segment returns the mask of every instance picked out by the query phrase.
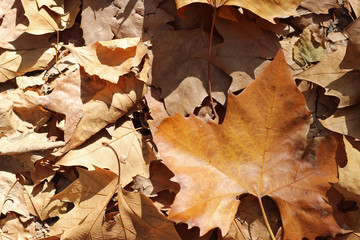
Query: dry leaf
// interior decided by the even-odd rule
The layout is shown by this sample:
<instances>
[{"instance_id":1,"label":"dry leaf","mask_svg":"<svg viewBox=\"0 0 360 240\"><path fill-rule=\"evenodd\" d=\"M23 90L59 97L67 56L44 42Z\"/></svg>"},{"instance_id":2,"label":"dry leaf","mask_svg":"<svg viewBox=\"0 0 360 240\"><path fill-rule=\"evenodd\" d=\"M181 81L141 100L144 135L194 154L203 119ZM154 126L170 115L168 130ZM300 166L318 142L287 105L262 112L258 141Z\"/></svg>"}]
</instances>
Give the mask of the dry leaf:
<instances>
[{"instance_id":1,"label":"dry leaf","mask_svg":"<svg viewBox=\"0 0 360 240\"><path fill-rule=\"evenodd\" d=\"M17 76L20 76L27 72L46 69L50 63L55 57L56 52L54 48L42 48L31 50L9 51L4 51L0 56L0 83L4 82Z\"/></svg>"},{"instance_id":2,"label":"dry leaf","mask_svg":"<svg viewBox=\"0 0 360 240\"><path fill-rule=\"evenodd\" d=\"M26 205L24 194L25 189L19 182L15 174L10 172L3 171L3 169L0 169L1 182L0 183L0 213L5 215L9 212L15 212L23 216L27 217L31 216Z\"/></svg>"},{"instance_id":3,"label":"dry leaf","mask_svg":"<svg viewBox=\"0 0 360 240\"><path fill-rule=\"evenodd\" d=\"M321 1L313 0L303 0L300 5L301 6L317 14L328 14L330 8L338 8L339 6L338 1L336 0L325 0Z\"/></svg>"},{"instance_id":4,"label":"dry leaf","mask_svg":"<svg viewBox=\"0 0 360 240\"><path fill-rule=\"evenodd\" d=\"M96 75L103 79L111 82L117 84L120 76L122 76L130 72L133 67L137 67L140 63L147 52L147 48L146 47L139 38L123 38L125 39L120 39L108 41L97 42L85 47L78 47L68 46L68 47L74 55L78 62L85 70L90 75Z\"/></svg>"},{"instance_id":5,"label":"dry leaf","mask_svg":"<svg viewBox=\"0 0 360 240\"><path fill-rule=\"evenodd\" d=\"M219 227L223 236L227 233L234 218L239 204L237 196L247 193L254 195L261 201L262 197L269 196L275 201L280 210L284 233L284 239L300 239L304 237L312 239L318 236L334 236L339 233L345 233L342 224L335 221L332 208L328 203L327 192L331 186L329 182L336 183L337 173L335 157L336 141L331 138L322 138L309 142L306 137L310 125L309 121L310 113L307 109L305 99L296 87L288 69L283 55L280 51L274 60L262 74L238 96L229 95L227 110L224 122L220 125L210 122L205 122L192 115L187 119L179 115L164 120L154 133L154 140L158 148L160 157L175 175L175 179L180 185L180 191L176 196L168 218L174 221L187 223L190 227L199 225L201 236L214 227Z\"/></svg>"},{"instance_id":6,"label":"dry leaf","mask_svg":"<svg viewBox=\"0 0 360 240\"><path fill-rule=\"evenodd\" d=\"M299 74L295 75L296 78L305 80L311 82L315 83L326 89L325 95L335 96L340 99L338 107L340 108L345 107L356 104L360 102L360 89L357 87L360 83L359 79L360 75L360 71L351 69L344 69L340 67L340 64L343 59L345 52L346 47L339 45L337 51L325 55L324 59L319 63L303 72Z\"/></svg>"},{"instance_id":7,"label":"dry leaf","mask_svg":"<svg viewBox=\"0 0 360 240\"><path fill-rule=\"evenodd\" d=\"M273 23L275 23L273 19L277 17L286 17L294 15L297 15L296 9L300 4L302 0L289 0L285 1L269 0L261 0L254 2L250 2L246 0L228 0L230 1L214 0L210 1L204 0L175 0L178 9L183 7L192 3L204 3L209 4L217 8L223 5L231 6L232 5L248 9L263 18Z\"/></svg>"},{"instance_id":8,"label":"dry leaf","mask_svg":"<svg viewBox=\"0 0 360 240\"><path fill-rule=\"evenodd\" d=\"M360 2L357 0L348 0L348 2L349 2L357 17L359 17L360 15Z\"/></svg>"},{"instance_id":9,"label":"dry leaf","mask_svg":"<svg viewBox=\"0 0 360 240\"><path fill-rule=\"evenodd\" d=\"M144 83L136 78L132 73L119 78L118 84L109 83L111 82L94 77L91 78L82 72L82 79L81 88L82 100L84 104L83 108L84 114L78 125L77 125L73 134L66 146L60 151L63 153L80 145L107 125L114 122L129 111L132 108L136 106L136 104L140 102L143 96L145 88Z\"/></svg>"},{"instance_id":10,"label":"dry leaf","mask_svg":"<svg viewBox=\"0 0 360 240\"><path fill-rule=\"evenodd\" d=\"M339 180L337 184L339 186L349 192L359 195L359 201L360 199L360 178L358 172L359 174L360 168L360 151L352 146L350 142L344 137L343 136L343 140L345 145L345 150L347 155L347 159L348 161L346 166L342 168L340 167L338 168L339 174Z\"/></svg>"},{"instance_id":11,"label":"dry leaf","mask_svg":"<svg viewBox=\"0 0 360 240\"><path fill-rule=\"evenodd\" d=\"M320 120L320 121L324 127L332 131L342 134L354 137L357 139L360 139L360 117L359 113L360 109L360 104L356 104L348 107L338 109L335 113L328 118L324 120Z\"/></svg>"},{"instance_id":12,"label":"dry leaf","mask_svg":"<svg viewBox=\"0 0 360 240\"><path fill-rule=\"evenodd\" d=\"M43 221L49 218L56 217L65 212L67 208L67 203L62 202L57 199L51 199L55 194L56 189L54 187L54 183L49 181L49 183L45 181L44 183L36 186L35 187L31 186L24 186L26 190L24 194L29 211L32 215L37 216Z\"/></svg>"},{"instance_id":13,"label":"dry leaf","mask_svg":"<svg viewBox=\"0 0 360 240\"><path fill-rule=\"evenodd\" d=\"M36 0L21 0L23 6L25 11L25 15L29 21L29 25L25 31L31 34L38 35L59 31L72 26L74 22L79 9L81 3L80 0L66 0L66 4L64 4L64 10L64 14L59 14L55 12L51 11L51 9L57 9L61 6L54 6L49 9L45 6L38 4ZM59 4L58 0L54 3ZM64 1L60 1L60 3L62 2L64 3Z\"/></svg>"},{"instance_id":14,"label":"dry leaf","mask_svg":"<svg viewBox=\"0 0 360 240\"><path fill-rule=\"evenodd\" d=\"M0 25L0 47L5 49L12 50L20 50L38 48L42 48L50 46L49 38L51 34L44 36L38 36L29 34L25 32L28 24L28 19L25 17L23 8L20 0L9 0L5 1L1 1L0 6L1 12L5 15L0 17L2 21Z\"/></svg>"},{"instance_id":15,"label":"dry leaf","mask_svg":"<svg viewBox=\"0 0 360 240\"><path fill-rule=\"evenodd\" d=\"M299 40L295 44L293 51L293 56L295 61L301 66L305 66L310 63L314 63L323 60L325 54L325 50L324 41L322 37L316 24L311 24L304 29Z\"/></svg>"},{"instance_id":16,"label":"dry leaf","mask_svg":"<svg viewBox=\"0 0 360 240\"><path fill-rule=\"evenodd\" d=\"M38 104L48 109L65 115L65 130L64 134L65 144L70 139L78 124L83 115L83 104L81 100L81 82L80 67L77 65L69 69L66 75L57 79L57 84L55 88L49 95L36 97Z\"/></svg>"},{"instance_id":17,"label":"dry leaf","mask_svg":"<svg viewBox=\"0 0 360 240\"><path fill-rule=\"evenodd\" d=\"M6 215L6 217L0 220L1 233L0 234L2 240L7 240L9 239L14 240L18 240L33 239L35 232L35 225L34 223L28 224L24 223L20 220L18 215L14 213L10 213Z\"/></svg>"},{"instance_id":18,"label":"dry leaf","mask_svg":"<svg viewBox=\"0 0 360 240\"><path fill-rule=\"evenodd\" d=\"M114 152L109 147L105 147L102 143L108 143L116 150L119 157L127 163L121 165L121 181L124 186L133 181L132 177L138 174L149 178L149 167L150 159L144 159L142 143L131 121L127 121L115 129L110 135L104 130L101 131L88 140L85 145L73 150L69 152L57 162L57 165L72 166L82 166L86 167L90 170L93 170L95 166L108 169L118 174L118 161Z\"/></svg>"},{"instance_id":19,"label":"dry leaf","mask_svg":"<svg viewBox=\"0 0 360 240\"><path fill-rule=\"evenodd\" d=\"M348 35L349 39L345 56L342 62L341 67L343 68L347 68L352 69L352 68L356 69L360 69L360 62L358 57L360 53L360 20L358 17L344 32Z\"/></svg>"}]
</instances>

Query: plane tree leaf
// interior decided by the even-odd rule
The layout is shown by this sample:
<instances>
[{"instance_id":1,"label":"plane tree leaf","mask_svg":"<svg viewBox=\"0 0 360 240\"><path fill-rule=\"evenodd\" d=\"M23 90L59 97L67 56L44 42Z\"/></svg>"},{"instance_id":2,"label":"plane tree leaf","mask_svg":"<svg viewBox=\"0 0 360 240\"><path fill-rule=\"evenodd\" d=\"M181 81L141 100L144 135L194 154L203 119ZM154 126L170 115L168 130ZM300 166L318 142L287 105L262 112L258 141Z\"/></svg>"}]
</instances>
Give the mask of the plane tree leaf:
<instances>
[{"instance_id":1,"label":"plane tree leaf","mask_svg":"<svg viewBox=\"0 0 360 240\"><path fill-rule=\"evenodd\" d=\"M0 83L11 79L17 76L20 76L27 72L46 69L50 63L55 57L56 52L55 48L37 48L39 49L27 50L11 51L7 51L3 52L0 56Z\"/></svg>"},{"instance_id":2,"label":"plane tree leaf","mask_svg":"<svg viewBox=\"0 0 360 240\"><path fill-rule=\"evenodd\" d=\"M174 172L176 181L179 182L181 188L174 201L169 214L169 219L178 222L186 222L190 227L199 226L201 235L216 227L220 227L223 237L227 233L240 203L236 197L246 193L254 195L261 201L262 196L270 196L279 208L284 230L284 239L313 239L318 236L334 236L345 231L335 219L332 208L328 202L327 192L333 183L337 181L337 168L335 159L336 141L332 138L319 138L311 141L306 138L310 122L310 115L304 98L297 88L286 64L283 53L279 52L273 61L260 76L241 93L237 97L229 93L227 110L224 122L220 125L210 122L206 122L192 115L187 119L179 115L165 119L157 128L153 126L154 138L161 158L170 170Z\"/></svg>"},{"instance_id":3,"label":"plane tree leaf","mask_svg":"<svg viewBox=\"0 0 360 240\"><path fill-rule=\"evenodd\" d=\"M178 10L183 7L192 3L204 3L212 5L214 7L219 7L225 5L242 7L247 9L253 12L259 16L273 23L275 23L273 19L279 17L286 17L294 15L297 15L296 9L300 4L302 0L261 0L257 1L239 0L210 0L212 1L204 0L175 0Z\"/></svg>"},{"instance_id":4,"label":"plane tree leaf","mask_svg":"<svg viewBox=\"0 0 360 240\"><path fill-rule=\"evenodd\" d=\"M339 45L337 50L335 52L325 55L323 60L319 63L303 72L294 76L298 79L302 79L317 84L326 89L325 94L337 97L340 101L338 107L341 108L356 104L360 102L360 90L357 86L359 85L360 81L359 82L360 71L355 69L345 69L340 67L340 64L345 54L346 48L347 47Z\"/></svg>"},{"instance_id":5,"label":"plane tree leaf","mask_svg":"<svg viewBox=\"0 0 360 240\"><path fill-rule=\"evenodd\" d=\"M78 62L85 70L90 75L96 75L101 78L116 84L119 80L119 77L130 72L131 68L138 66L147 52L147 48L146 47L139 38L125 38L108 41L100 41L84 47L76 47L68 46L68 47L74 55Z\"/></svg>"},{"instance_id":6,"label":"plane tree leaf","mask_svg":"<svg viewBox=\"0 0 360 240\"><path fill-rule=\"evenodd\" d=\"M52 226L53 233L64 231L61 239L125 239L132 240L139 239L170 240L180 240L172 222L168 221L156 208L150 199L139 193L133 193L122 190L118 194L118 199L119 213L111 217L111 214L105 214L105 210L108 203L117 189L117 177L115 173L94 166L95 171L87 171L83 169L78 169L80 175L78 179L65 189L65 190L54 196L55 199L59 199L65 201L73 202L75 206L71 211L61 216L59 220Z\"/></svg>"}]
</instances>

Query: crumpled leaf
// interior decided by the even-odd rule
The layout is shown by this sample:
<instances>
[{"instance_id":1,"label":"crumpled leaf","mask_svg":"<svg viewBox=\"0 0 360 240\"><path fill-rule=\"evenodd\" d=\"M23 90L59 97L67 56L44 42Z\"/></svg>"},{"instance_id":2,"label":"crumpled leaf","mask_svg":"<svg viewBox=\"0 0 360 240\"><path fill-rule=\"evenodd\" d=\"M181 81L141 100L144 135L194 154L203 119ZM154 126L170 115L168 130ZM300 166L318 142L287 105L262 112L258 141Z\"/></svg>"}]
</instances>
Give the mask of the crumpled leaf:
<instances>
[{"instance_id":1,"label":"crumpled leaf","mask_svg":"<svg viewBox=\"0 0 360 240\"><path fill-rule=\"evenodd\" d=\"M345 107L356 104L360 102L360 89L356 86L359 86L360 82L360 70L346 69L340 67L340 64L345 54L346 48L345 46L338 45L338 49L334 52L325 55L324 59L319 63L299 74L295 75L296 78L305 80L311 82L315 83L325 88L326 92L324 93L327 95L334 96L340 99L338 107L340 108Z\"/></svg>"},{"instance_id":2,"label":"crumpled leaf","mask_svg":"<svg viewBox=\"0 0 360 240\"><path fill-rule=\"evenodd\" d=\"M211 122L205 122L192 115L187 119L179 115L164 120L156 131L152 128L161 159L175 175L175 179L180 185L180 191L176 196L168 217L172 221L188 223L189 227L199 226L201 236L214 227L219 227L223 236L228 232L231 223L235 216L239 203L237 196L247 193L254 195L261 201L262 197L269 196L275 201L280 211L284 232L284 239L299 239L304 238L313 239L318 236L334 236L339 233L344 233L342 222L335 221L332 207L328 204L327 192L333 183L337 182L337 173L335 157L336 143L333 138L320 138L308 141L306 136L310 123L310 113L307 109L305 99L297 88L287 67L283 54L279 52L273 61L263 73L238 96L229 94L226 116L221 126Z\"/></svg>"},{"instance_id":3,"label":"crumpled leaf","mask_svg":"<svg viewBox=\"0 0 360 240\"><path fill-rule=\"evenodd\" d=\"M85 45L91 44L97 41L108 41L114 38L114 34L111 29L111 26L117 13L117 9L112 2L108 1L88 0L84 0L83 2L81 14L81 28L83 31L83 37L85 41Z\"/></svg>"},{"instance_id":4,"label":"crumpled leaf","mask_svg":"<svg viewBox=\"0 0 360 240\"><path fill-rule=\"evenodd\" d=\"M293 55L294 59L300 66L304 66L310 63L318 62L324 59L325 51L324 41L322 37L316 24L311 24L304 29L299 40L295 44L293 51Z\"/></svg>"},{"instance_id":5,"label":"crumpled leaf","mask_svg":"<svg viewBox=\"0 0 360 240\"><path fill-rule=\"evenodd\" d=\"M37 133L32 131L28 131L27 133L22 134L20 133L11 135L10 137L4 137L0 138L0 155L8 155L28 152L56 148L62 147L65 143L62 141L56 141L54 142L47 138L47 133Z\"/></svg>"},{"instance_id":6,"label":"crumpled leaf","mask_svg":"<svg viewBox=\"0 0 360 240\"><path fill-rule=\"evenodd\" d=\"M103 142L108 143L117 151L119 157L127 163L121 165L121 181L124 186L131 182L132 182L132 177L139 174L145 177L149 177L149 167L150 159L144 159L141 140L138 135L131 121L127 121L115 129L110 135L104 129L95 135L85 143L85 145L70 151L56 163L57 165L72 166L83 166L91 170L93 170L95 166L108 169L116 173L118 172L118 161L114 152L108 147L102 145Z\"/></svg>"},{"instance_id":7,"label":"crumpled leaf","mask_svg":"<svg viewBox=\"0 0 360 240\"><path fill-rule=\"evenodd\" d=\"M360 168L360 151L351 145L351 144L344 136L343 138L344 144L348 162L347 162L346 166L342 168L340 167L338 168L339 174L339 180L337 184L335 185L337 185L349 192L359 195L359 201L360 199L360 178L358 172L359 174Z\"/></svg>"},{"instance_id":8,"label":"crumpled leaf","mask_svg":"<svg viewBox=\"0 0 360 240\"><path fill-rule=\"evenodd\" d=\"M119 39L108 41L97 42L85 47L78 47L68 46L68 47L74 55L78 62L85 70L90 75L96 75L103 79L111 82L117 84L119 80L119 77L129 73L132 68L138 66L147 52L147 48L146 47L139 38L125 38L123 39Z\"/></svg>"},{"instance_id":9,"label":"crumpled leaf","mask_svg":"<svg viewBox=\"0 0 360 240\"><path fill-rule=\"evenodd\" d=\"M300 4L302 0L259 0L255 2L251 1L243 0L228 0L230 1L214 0L210 1L206 0L175 0L178 10L183 7L192 3L204 3L209 4L217 8L224 5L232 6L232 5L248 9L263 18L273 23L275 23L273 19L277 17L286 17L295 15L299 15L296 13L296 9Z\"/></svg>"},{"instance_id":10,"label":"crumpled leaf","mask_svg":"<svg viewBox=\"0 0 360 240\"><path fill-rule=\"evenodd\" d=\"M57 199L51 199L54 195L56 190L53 182L49 182L45 181L44 183L36 186L24 186L26 190L26 194L24 194L29 211L32 215L37 216L43 221L51 217L57 217L61 212L65 212L67 203L62 202Z\"/></svg>"},{"instance_id":11,"label":"crumpled leaf","mask_svg":"<svg viewBox=\"0 0 360 240\"><path fill-rule=\"evenodd\" d=\"M55 198L65 201L73 202L75 206L70 212L62 216L59 221L54 224L52 230L64 230L63 239L139 239L137 238L160 240L180 239L177 234L172 223L167 220L155 207L151 201L143 195L138 193L133 193L122 190L118 194L118 203L120 214L114 216L114 220L109 219L105 214L105 209L109 201L112 197L116 189L117 177L113 172L95 167L95 171L88 171L78 168L80 177L62 192L56 195Z\"/></svg>"},{"instance_id":12,"label":"crumpled leaf","mask_svg":"<svg viewBox=\"0 0 360 240\"><path fill-rule=\"evenodd\" d=\"M212 54L211 63L232 77L232 82L230 88L232 92L238 91L246 87L264 68L269 62L267 59L273 58L280 47L277 41L276 34L262 30L259 26L244 15L232 8L224 6L220 9L219 13L220 17L216 21L215 26L225 41L212 47ZM194 55L205 60L207 60L208 49L200 54ZM214 76L213 81L218 81ZM235 48L232 46L238 46Z\"/></svg>"},{"instance_id":13,"label":"crumpled leaf","mask_svg":"<svg viewBox=\"0 0 360 240\"><path fill-rule=\"evenodd\" d=\"M81 98L81 81L80 68L78 65L71 68L66 74L66 75L58 79L57 80L57 84L55 88L49 95L36 97L38 104L46 108L59 113L62 113L66 116L65 121L65 127L64 138L66 143L70 139L78 124L83 115L83 104Z\"/></svg>"},{"instance_id":14,"label":"crumpled leaf","mask_svg":"<svg viewBox=\"0 0 360 240\"><path fill-rule=\"evenodd\" d=\"M342 134L346 135L351 136L357 139L360 139L360 114L359 116L360 108L360 103L358 104L343 108L339 108L335 113L328 118L324 120L319 120L324 127L332 131Z\"/></svg>"},{"instance_id":15,"label":"crumpled leaf","mask_svg":"<svg viewBox=\"0 0 360 240\"><path fill-rule=\"evenodd\" d=\"M0 18L2 21L0 25L0 47L5 49L14 50L20 50L38 48L43 48L51 44L48 39L50 36L43 36L32 35L25 32L28 24L28 20L25 16L23 7L20 0L10 0L5 1L0 1L0 9L2 10L0 14ZM5 15L1 16L1 13Z\"/></svg>"},{"instance_id":16,"label":"crumpled leaf","mask_svg":"<svg viewBox=\"0 0 360 240\"><path fill-rule=\"evenodd\" d=\"M154 58L152 70L152 85L161 88L162 92L161 98L164 98L166 109L171 116L177 113L184 115L191 113L197 106L201 105L204 98L208 96L207 64L207 60L200 59L194 57L198 51L209 48L209 35L199 28L191 30L165 31L158 32L153 40L153 50ZM231 79L223 72L217 68L211 67L211 78L217 80L212 82L213 98L224 105L226 98L226 93L230 85Z\"/></svg>"},{"instance_id":17,"label":"crumpled leaf","mask_svg":"<svg viewBox=\"0 0 360 240\"><path fill-rule=\"evenodd\" d=\"M107 125L114 122L126 113L138 103L141 101L144 94L145 88L144 82L140 81L132 74L128 74L119 78L118 84L114 84L108 81L100 79L96 77L89 77L81 69L82 79L81 88L82 100L84 104L83 109L84 113L82 118L76 127L74 132L67 144L58 154L61 154L80 145Z\"/></svg>"},{"instance_id":18,"label":"crumpled leaf","mask_svg":"<svg viewBox=\"0 0 360 240\"><path fill-rule=\"evenodd\" d=\"M346 53L341 65L342 68L349 68L360 69L360 61L358 57L360 53L360 19L358 18L344 31L348 36L349 40L348 41Z\"/></svg>"},{"instance_id":19,"label":"crumpled leaf","mask_svg":"<svg viewBox=\"0 0 360 240\"><path fill-rule=\"evenodd\" d=\"M300 5L301 6L317 14L328 14L330 8L338 8L339 6L338 1L336 0L324 0L320 1L314 0L303 0Z\"/></svg>"},{"instance_id":20,"label":"crumpled leaf","mask_svg":"<svg viewBox=\"0 0 360 240\"><path fill-rule=\"evenodd\" d=\"M0 212L5 215L10 211L14 212L27 217L31 216L27 208L24 196L24 192L25 190L23 186L19 182L15 174L10 172L4 171L0 168L0 175L1 179L0 184Z\"/></svg>"},{"instance_id":21,"label":"crumpled leaf","mask_svg":"<svg viewBox=\"0 0 360 240\"><path fill-rule=\"evenodd\" d=\"M66 4L64 4L64 14L59 14L55 12L51 11L51 9L55 9L56 12L58 8L54 6L48 10L48 7L44 5L38 4L36 0L21 0L25 11L25 15L29 21L29 25L25 31L31 34L40 35L57 31L63 30L71 27L74 23L77 14L80 9L81 0L66 0ZM54 2L58 5L59 3L58 1ZM60 2L60 8L61 6L61 0Z\"/></svg>"},{"instance_id":22,"label":"crumpled leaf","mask_svg":"<svg viewBox=\"0 0 360 240\"><path fill-rule=\"evenodd\" d=\"M0 56L0 82L4 82L17 76L20 76L27 72L46 69L50 63L55 57L56 52L54 47L49 48L42 48L30 50L8 51L3 52Z\"/></svg>"},{"instance_id":23,"label":"crumpled leaf","mask_svg":"<svg viewBox=\"0 0 360 240\"><path fill-rule=\"evenodd\" d=\"M6 217L0 220L1 234L2 239L21 240L26 239L30 239L34 236L35 230L35 223L28 224L22 222L17 214L11 212L6 215Z\"/></svg>"}]
</instances>

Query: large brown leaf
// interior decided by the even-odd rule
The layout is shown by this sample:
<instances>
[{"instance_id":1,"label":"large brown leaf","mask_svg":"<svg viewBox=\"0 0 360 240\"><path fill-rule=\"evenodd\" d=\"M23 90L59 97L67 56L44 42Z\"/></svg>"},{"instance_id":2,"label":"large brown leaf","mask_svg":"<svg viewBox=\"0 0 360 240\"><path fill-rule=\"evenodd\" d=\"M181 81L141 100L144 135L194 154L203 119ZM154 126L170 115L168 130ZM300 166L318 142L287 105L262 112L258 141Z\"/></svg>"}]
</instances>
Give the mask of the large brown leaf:
<instances>
[{"instance_id":1,"label":"large brown leaf","mask_svg":"<svg viewBox=\"0 0 360 240\"><path fill-rule=\"evenodd\" d=\"M302 0L261 0L257 1L239 0L226 0L228 1L220 0L175 0L176 4L178 9L179 9L189 4L194 3L206 3L211 5L215 7L219 7L225 5L232 6L232 5L248 9L263 18L271 22L275 23L273 19L277 17L287 17L293 15L297 15L296 9L300 4Z\"/></svg>"},{"instance_id":2,"label":"large brown leaf","mask_svg":"<svg viewBox=\"0 0 360 240\"><path fill-rule=\"evenodd\" d=\"M337 182L337 172L335 158L336 142L331 138L323 138L312 141L305 139L309 128L310 113L307 109L305 100L294 83L282 53L280 52L266 70L238 96L229 95L227 112L224 122L220 125L210 122L205 122L192 115L187 119L179 115L165 119L154 133L154 139L158 147L159 153L165 164L173 171L181 189L175 199L168 218L177 222L186 222L190 227L199 225L201 236L214 227L219 227L224 235L228 232L231 223L235 215L240 202L235 198L239 195L249 193L260 199L265 196L270 196L279 207L285 233L284 239L300 239L304 237L312 240L317 236L333 236L344 231L335 220L332 207L328 203L327 192L330 187L329 182Z\"/></svg>"}]
</instances>

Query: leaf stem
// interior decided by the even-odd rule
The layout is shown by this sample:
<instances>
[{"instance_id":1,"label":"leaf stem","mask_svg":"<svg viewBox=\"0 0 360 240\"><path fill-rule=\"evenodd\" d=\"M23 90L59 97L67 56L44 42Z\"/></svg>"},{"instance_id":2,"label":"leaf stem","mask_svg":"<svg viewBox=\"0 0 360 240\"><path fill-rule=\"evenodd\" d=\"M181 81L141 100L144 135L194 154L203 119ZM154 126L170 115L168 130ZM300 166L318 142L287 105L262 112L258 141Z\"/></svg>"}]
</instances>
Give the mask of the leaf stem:
<instances>
[{"instance_id":1,"label":"leaf stem","mask_svg":"<svg viewBox=\"0 0 360 240\"><path fill-rule=\"evenodd\" d=\"M121 171L121 167L120 163L126 163L122 161L121 161L119 157L117 152L116 151L109 143L105 142L101 143L105 146L110 148L115 154L117 159L118 167L118 180L117 184L119 187L119 191L121 187L121 176L120 178Z\"/></svg>"},{"instance_id":2,"label":"leaf stem","mask_svg":"<svg viewBox=\"0 0 360 240\"><path fill-rule=\"evenodd\" d=\"M208 83L210 100L213 112L214 112L215 117L215 121L218 121L219 119L218 115L215 109L215 105L213 100L211 84L210 68L211 66L211 52L212 42L214 31L214 27L217 13L217 9L214 5L214 10L212 22L210 37L209 49L208 54Z\"/></svg>"},{"instance_id":3,"label":"leaf stem","mask_svg":"<svg viewBox=\"0 0 360 240\"><path fill-rule=\"evenodd\" d=\"M273 233L267 218L264 207L262 203L261 197L258 197L259 202L260 206L265 222L267 228L272 240L276 240L276 239Z\"/></svg>"}]
</instances>

